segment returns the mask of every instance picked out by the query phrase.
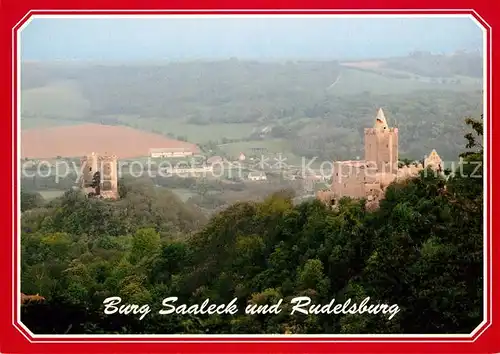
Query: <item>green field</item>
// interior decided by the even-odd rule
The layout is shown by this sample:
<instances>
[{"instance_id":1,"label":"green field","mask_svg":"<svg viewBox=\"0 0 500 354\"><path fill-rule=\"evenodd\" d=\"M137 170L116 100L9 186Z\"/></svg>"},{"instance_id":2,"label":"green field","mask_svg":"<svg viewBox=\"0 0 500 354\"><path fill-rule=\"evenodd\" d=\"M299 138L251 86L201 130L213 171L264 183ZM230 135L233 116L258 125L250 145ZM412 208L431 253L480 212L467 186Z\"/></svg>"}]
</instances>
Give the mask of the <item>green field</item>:
<instances>
[{"instance_id":1,"label":"green field","mask_svg":"<svg viewBox=\"0 0 500 354\"><path fill-rule=\"evenodd\" d=\"M51 200L61 196L66 192L63 190L51 190L53 191L47 190L43 190L45 191L39 191L40 195L46 200Z\"/></svg>"},{"instance_id":2,"label":"green field","mask_svg":"<svg viewBox=\"0 0 500 354\"><path fill-rule=\"evenodd\" d=\"M115 115L110 117L135 128L160 133L164 135L170 134L176 137L181 136L185 137L188 141L199 144L211 141L217 141L223 138L234 139L240 139L247 136L249 132L254 128L254 124L241 123L237 124L231 123L217 123L205 125L190 124L184 119L164 119L156 117L141 119L135 116Z\"/></svg>"},{"instance_id":3,"label":"green field","mask_svg":"<svg viewBox=\"0 0 500 354\"><path fill-rule=\"evenodd\" d=\"M398 78L382 75L384 72L391 73L405 73L387 69L379 72L373 71L354 69L349 68L341 71L338 82L328 89L329 93L338 96L350 95L363 93L380 94L397 94L408 93L419 90L441 90L464 91L474 90L482 88L480 82L476 79L460 77L460 84L440 83L439 78L434 79L435 83L429 78L418 77L418 79L406 78Z\"/></svg>"},{"instance_id":4,"label":"green field","mask_svg":"<svg viewBox=\"0 0 500 354\"><path fill-rule=\"evenodd\" d=\"M85 124L89 122L83 120L69 119L54 118L42 117L38 117L22 116L21 123L21 129L47 128L54 127Z\"/></svg>"},{"instance_id":5,"label":"green field","mask_svg":"<svg viewBox=\"0 0 500 354\"><path fill-rule=\"evenodd\" d=\"M21 98L22 116L30 117L60 119L65 120L80 119L88 116L91 106L90 102L81 94L77 83L69 81L56 81L42 87L22 90Z\"/></svg>"}]
</instances>

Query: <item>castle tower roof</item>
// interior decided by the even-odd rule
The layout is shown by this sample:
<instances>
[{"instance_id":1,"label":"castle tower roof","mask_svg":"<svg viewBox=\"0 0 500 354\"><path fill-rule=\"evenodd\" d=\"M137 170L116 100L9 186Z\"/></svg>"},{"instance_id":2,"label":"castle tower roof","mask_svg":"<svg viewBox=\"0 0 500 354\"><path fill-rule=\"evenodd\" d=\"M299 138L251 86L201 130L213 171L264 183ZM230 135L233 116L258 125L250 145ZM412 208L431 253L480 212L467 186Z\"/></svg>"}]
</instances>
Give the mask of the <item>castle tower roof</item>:
<instances>
[{"instance_id":1,"label":"castle tower roof","mask_svg":"<svg viewBox=\"0 0 500 354\"><path fill-rule=\"evenodd\" d=\"M426 167L432 165L439 165L443 162L441 158L438 154L435 149L433 149L427 158L424 159L424 167Z\"/></svg>"},{"instance_id":2,"label":"castle tower roof","mask_svg":"<svg viewBox=\"0 0 500 354\"><path fill-rule=\"evenodd\" d=\"M387 121L385 117L385 115L381 107L379 109L376 116L375 123L375 128L387 129L388 127Z\"/></svg>"},{"instance_id":3,"label":"castle tower roof","mask_svg":"<svg viewBox=\"0 0 500 354\"><path fill-rule=\"evenodd\" d=\"M441 159L436 150L434 148L429 155L429 158L433 160L440 161Z\"/></svg>"},{"instance_id":4,"label":"castle tower roof","mask_svg":"<svg viewBox=\"0 0 500 354\"><path fill-rule=\"evenodd\" d=\"M388 125L386 120L385 115L381 107L379 109L376 116L374 128L384 129L388 129Z\"/></svg>"}]
</instances>

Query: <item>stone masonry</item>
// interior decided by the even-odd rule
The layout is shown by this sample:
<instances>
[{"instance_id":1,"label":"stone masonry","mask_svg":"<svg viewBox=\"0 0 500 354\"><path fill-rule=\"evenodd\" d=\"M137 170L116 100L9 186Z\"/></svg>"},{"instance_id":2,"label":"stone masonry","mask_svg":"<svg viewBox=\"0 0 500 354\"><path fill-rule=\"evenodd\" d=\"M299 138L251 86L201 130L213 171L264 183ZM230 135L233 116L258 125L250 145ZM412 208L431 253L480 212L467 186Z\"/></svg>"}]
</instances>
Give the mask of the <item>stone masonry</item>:
<instances>
[{"instance_id":1,"label":"stone masonry","mask_svg":"<svg viewBox=\"0 0 500 354\"><path fill-rule=\"evenodd\" d=\"M80 186L87 196L92 197L96 197L106 199L119 199L118 188L118 177L117 166L118 164L116 155L100 155L93 153L81 159L81 166L82 174L80 182Z\"/></svg>"},{"instance_id":2,"label":"stone masonry","mask_svg":"<svg viewBox=\"0 0 500 354\"><path fill-rule=\"evenodd\" d=\"M424 164L406 166L399 168L399 157L398 153L399 141L398 128L389 128L383 109L378 109L373 128L365 128L364 134L365 146L365 160L345 161L337 161L333 163L332 182L328 190L318 192L317 198L331 205L335 205L341 197L366 198L368 207L377 207L379 202L384 196L386 187L394 181L409 178L418 175L419 172L428 167L440 173L443 171L443 162L435 150L424 160Z\"/></svg>"}]
</instances>

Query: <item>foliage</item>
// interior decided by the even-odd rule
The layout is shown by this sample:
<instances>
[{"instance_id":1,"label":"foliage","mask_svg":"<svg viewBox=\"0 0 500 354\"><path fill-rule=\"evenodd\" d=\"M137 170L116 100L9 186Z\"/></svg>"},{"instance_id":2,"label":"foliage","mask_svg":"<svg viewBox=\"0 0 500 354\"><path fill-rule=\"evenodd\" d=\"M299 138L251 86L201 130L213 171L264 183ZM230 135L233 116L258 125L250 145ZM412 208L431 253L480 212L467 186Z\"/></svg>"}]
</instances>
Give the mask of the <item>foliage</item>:
<instances>
[{"instance_id":1,"label":"foliage","mask_svg":"<svg viewBox=\"0 0 500 354\"><path fill-rule=\"evenodd\" d=\"M21 188L20 195L20 201L21 205L20 206L21 212L23 212L27 210L36 208L42 205L44 201L43 198L40 193L26 191L25 189Z\"/></svg>"},{"instance_id":2,"label":"foliage","mask_svg":"<svg viewBox=\"0 0 500 354\"><path fill-rule=\"evenodd\" d=\"M22 321L35 333L378 333L468 333L482 321L483 224L482 177L476 179L468 169L464 175L458 170L448 179L423 172L420 176L390 186L378 210L366 211L365 202L343 198L338 209L332 210L317 201L294 205L291 194L285 191L271 195L261 202L238 202L215 215L205 224L200 223L202 216L168 192L163 193L144 181L127 184L125 199L115 202L88 200L74 190L46 205L22 216L22 292L39 293L47 299L46 303L22 306ZM401 311L392 319L379 315L360 314L320 315L290 314L290 300L297 296L309 296L316 304L341 303L349 299L358 303L368 296L372 301L398 305ZM158 315L162 299L166 296L179 296L179 303L199 304L209 297L211 302L228 303L237 296L239 311L236 315ZM151 305L153 311L142 320L133 315L103 315L102 300L109 296L121 296L124 301ZM244 307L277 303L282 298L283 311L276 315L256 314L250 316L243 313ZM467 135L467 147L476 149L467 158L482 161L482 150L474 135ZM481 137L480 122L472 119L466 122Z\"/></svg>"}]
</instances>

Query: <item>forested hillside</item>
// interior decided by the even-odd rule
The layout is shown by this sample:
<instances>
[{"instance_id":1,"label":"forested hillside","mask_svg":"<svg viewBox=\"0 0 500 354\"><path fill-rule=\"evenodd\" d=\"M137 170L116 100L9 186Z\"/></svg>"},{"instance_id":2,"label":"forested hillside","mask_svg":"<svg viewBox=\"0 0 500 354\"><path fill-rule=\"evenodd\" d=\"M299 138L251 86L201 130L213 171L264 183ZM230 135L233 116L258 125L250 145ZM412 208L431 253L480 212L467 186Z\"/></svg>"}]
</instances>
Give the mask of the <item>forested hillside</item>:
<instances>
[{"instance_id":1,"label":"forested hillside","mask_svg":"<svg viewBox=\"0 0 500 354\"><path fill-rule=\"evenodd\" d=\"M22 129L85 123L89 122L110 125L127 125L139 129L155 132L199 144L225 145L226 150L239 149L238 141L268 148L278 139L281 143L279 152L292 156L326 159L351 159L362 155L362 130L370 126L377 109L383 107L391 125L400 128L400 153L409 159L420 159L435 148L445 160L454 159L461 149L462 123L459 117L482 114L482 57L476 53L457 53L453 55L439 55L417 52L405 57L343 63L336 61L299 61L265 62L239 60L150 63L90 63L82 62L24 63L21 70L22 92Z\"/></svg>"},{"instance_id":2,"label":"forested hillside","mask_svg":"<svg viewBox=\"0 0 500 354\"><path fill-rule=\"evenodd\" d=\"M317 201L294 206L286 191L269 196L264 202L237 203L206 221L196 208L183 204L175 195L142 185L120 185L122 200L115 202L88 200L73 190L47 204L28 192L23 194L21 280L22 293L43 295L45 302L22 305L22 321L35 333L121 333L191 333L464 333L468 333L481 322L483 311L483 188L482 169L472 162L482 163L482 120L468 119L467 145L462 148L466 162L462 174L456 174L447 180L429 173L391 186L377 211L366 211L365 202L343 199L338 210L331 210ZM376 302L399 304L400 312L391 320L379 315L301 315L283 311L278 315L178 315L157 315L162 298L178 295L180 303L202 303L206 297L217 303L228 303L237 296L241 310L247 304L272 303L283 297L286 308L289 298L307 294L315 303L328 304L334 297L339 303L350 297L354 303L368 296ZM104 315L101 301L110 296L121 296L126 303L151 304L153 312L142 320L137 316Z\"/></svg>"}]
</instances>

